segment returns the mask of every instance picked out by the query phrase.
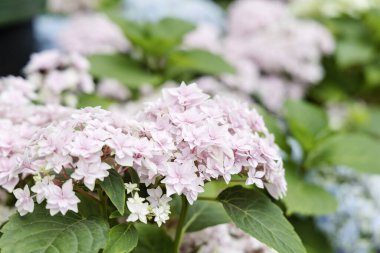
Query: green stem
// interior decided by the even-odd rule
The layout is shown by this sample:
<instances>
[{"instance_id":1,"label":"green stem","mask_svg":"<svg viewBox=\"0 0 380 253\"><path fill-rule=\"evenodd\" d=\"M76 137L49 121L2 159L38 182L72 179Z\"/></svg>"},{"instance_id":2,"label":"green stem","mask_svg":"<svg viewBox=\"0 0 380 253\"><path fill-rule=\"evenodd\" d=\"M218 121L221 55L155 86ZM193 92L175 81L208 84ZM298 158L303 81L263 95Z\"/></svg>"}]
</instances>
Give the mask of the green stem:
<instances>
[{"instance_id":1,"label":"green stem","mask_svg":"<svg viewBox=\"0 0 380 253\"><path fill-rule=\"evenodd\" d=\"M104 196L104 192L101 188L97 189L98 194L100 202L101 208L102 213L104 218L108 219L107 209L106 202L106 197Z\"/></svg>"},{"instance_id":2,"label":"green stem","mask_svg":"<svg viewBox=\"0 0 380 253\"><path fill-rule=\"evenodd\" d=\"M180 252L180 248L185 231L184 227L188 209L188 202L185 196L182 195L182 206L180 216L176 230L176 232L174 244L174 253L178 253Z\"/></svg>"}]
</instances>

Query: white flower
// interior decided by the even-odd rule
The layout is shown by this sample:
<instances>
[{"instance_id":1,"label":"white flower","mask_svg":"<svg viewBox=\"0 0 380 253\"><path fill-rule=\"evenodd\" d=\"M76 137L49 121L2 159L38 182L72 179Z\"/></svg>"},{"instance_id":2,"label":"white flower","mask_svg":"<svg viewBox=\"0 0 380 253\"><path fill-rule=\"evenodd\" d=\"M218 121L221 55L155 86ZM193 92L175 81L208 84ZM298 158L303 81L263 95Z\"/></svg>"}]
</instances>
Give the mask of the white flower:
<instances>
[{"instance_id":1,"label":"white flower","mask_svg":"<svg viewBox=\"0 0 380 253\"><path fill-rule=\"evenodd\" d=\"M169 201L173 200L171 199L173 198L169 197L165 194L163 194L162 188L158 187L155 189L148 189L147 191L149 195L149 197L147 197L147 199L152 207L157 207L163 205L167 205Z\"/></svg>"},{"instance_id":2,"label":"white flower","mask_svg":"<svg viewBox=\"0 0 380 253\"><path fill-rule=\"evenodd\" d=\"M75 171L71 176L74 179L79 180L83 179L85 184L88 189L93 190L94 190L96 180L98 179L102 181L110 174L107 170L111 168L108 164L102 162L98 163L88 163L84 160L80 160L77 164L78 168Z\"/></svg>"},{"instance_id":3,"label":"white flower","mask_svg":"<svg viewBox=\"0 0 380 253\"><path fill-rule=\"evenodd\" d=\"M152 209L152 211L155 217L154 220L158 225L159 226L160 226L168 220L169 220L169 214L171 213L170 210L170 206L167 204L159 206L158 206Z\"/></svg>"},{"instance_id":4,"label":"white flower","mask_svg":"<svg viewBox=\"0 0 380 253\"><path fill-rule=\"evenodd\" d=\"M264 188L264 184L262 179L264 178L265 172L266 171L257 171L256 168L253 168L248 171L248 177L246 181L246 185L252 185L252 184L257 186L258 187L263 189Z\"/></svg>"},{"instance_id":5,"label":"white flower","mask_svg":"<svg viewBox=\"0 0 380 253\"><path fill-rule=\"evenodd\" d=\"M134 197L132 198L128 198L127 203L128 210L132 213L128 216L127 221L129 222L133 222L139 220L144 223L147 223L147 218L146 216L150 213L148 209L149 208L149 204L148 203L144 203L145 199L139 197L138 193L135 193Z\"/></svg>"},{"instance_id":6,"label":"white flower","mask_svg":"<svg viewBox=\"0 0 380 253\"><path fill-rule=\"evenodd\" d=\"M127 190L127 194L129 194L133 192L134 191L139 191L138 184L130 183L124 183L125 189Z\"/></svg>"},{"instance_id":7,"label":"white flower","mask_svg":"<svg viewBox=\"0 0 380 253\"><path fill-rule=\"evenodd\" d=\"M51 185L49 193L47 197L47 204L45 208L50 209L50 213L52 216L60 212L64 215L66 214L68 210L71 210L75 212L78 212L77 204L80 202L79 198L76 196L73 190L72 180L70 179L63 184L62 188L59 187L55 185Z\"/></svg>"},{"instance_id":8,"label":"white flower","mask_svg":"<svg viewBox=\"0 0 380 253\"><path fill-rule=\"evenodd\" d=\"M14 195L17 199L17 201L15 205L17 209L21 216L23 216L30 212L30 213L33 212L34 208L34 203L32 198L30 195L29 187L26 184L23 190L19 188L14 190L13 193Z\"/></svg>"},{"instance_id":9,"label":"white flower","mask_svg":"<svg viewBox=\"0 0 380 253\"><path fill-rule=\"evenodd\" d=\"M46 177L45 177L41 180L36 182L36 184L35 185L31 187L31 191L35 193L36 193L37 204L38 203L40 204L46 197L49 193L49 189L51 181L54 179L54 176L48 176Z\"/></svg>"}]
</instances>

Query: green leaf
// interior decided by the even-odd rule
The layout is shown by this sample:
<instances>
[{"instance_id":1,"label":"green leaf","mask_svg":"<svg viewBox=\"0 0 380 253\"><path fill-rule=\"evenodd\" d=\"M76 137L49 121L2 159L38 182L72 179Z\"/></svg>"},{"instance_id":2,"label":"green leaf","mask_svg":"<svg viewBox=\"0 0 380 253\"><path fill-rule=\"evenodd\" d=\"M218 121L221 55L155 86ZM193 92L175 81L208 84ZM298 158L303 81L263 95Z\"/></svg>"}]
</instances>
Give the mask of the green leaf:
<instances>
[{"instance_id":1,"label":"green leaf","mask_svg":"<svg viewBox=\"0 0 380 253\"><path fill-rule=\"evenodd\" d=\"M363 134L338 134L321 141L310 153L307 158L306 163L306 167L318 167L334 165L343 165L351 168L363 173L380 173L380 142L377 140Z\"/></svg>"},{"instance_id":2,"label":"green leaf","mask_svg":"<svg viewBox=\"0 0 380 253\"><path fill-rule=\"evenodd\" d=\"M102 212L100 203L94 199L88 196L85 196L79 193L80 194L77 193L78 198L80 199L80 203L78 205L78 209L80 214L84 217L92 217L90 216L100 217L102 216Z\"/></svg>"},{"instance_id":3,"label":"green leaf","mask_svg":"<svg viewBox=\"0 0 380 253\"><path fill-rule=\"evenodd\" d=\"M376 52L374 48L372 48L371 44L366 43L353 40L344 40L337 43L336 55L337 63L340 68L345 68L357 65L366 64L370 63L376 56Z\"/></svg>"},{"instance_id":4,"label":"green leaf","mask_svg":"<svg viewBox=\"0 0 380 253\"><path fill-rule=\"evenodd\" d=\"M78 102L77 106L78 108L91 107L101 106L103 109L107 109L110 106L116 102L114 100L105 97L101 97L95 94L87 94L81 93L83 94L78 95Z\"/></svg>"},{"instance_id":5,"label":"green leaf","mask_svg":"<svg viewBox=\"0 0 380 253\"><path fill-rule=\"evenodd\" d=\"M122 54L114 54L112 55L92 55L88 57L91 64L91 69L90 71L93 76L100 79L103 78L112 78L118 80L129 88L136 89L144 84L148 84L157 85L161 83L162 79L159 75L149 73L142 68L138 63L130 58L126 55Z\"/></svg>"},{"instance_id":6,"label":"green leaf","mask_svg":"<svg viewBox=\"0 0 380 253\"><path fill-rule=\"evenodd\" d=\"M166 18L162 19L158 22L152 23L139 24L135 22L126 20L122 18L113 16L112 18L121 28L128 39L133 45L136 48L142 49L147 56L160 57L166 56L182 43L184 35L194 29L194 25L181 19L171 18Z\"/></svg>"},{"instance_id":7,"label":"green leaf","mask_svg":"<svg viewBox=\"0 0 380 253\"><path fill-rule=\"evenodd\" d=\"M215 75L226 73L234 73L234 68L230 65L220 56L207 51L194 49L195 50L179 50L175 51L169 56L168 65L168 76L177 76L181 74L190 72L195 73Z\"/></svg>"},{"instance_id":8,"label":"green leaf","mask_svg":"<svg viewBox=\"0 0 380 253\"><path fill-rule=\"evenodd\" d=\"M306 102L302 101L288 101L285 105L285 117L291 132L295 138L299 141L303 148L307 151L314 147L318 139L324 136L328 130L328 122L326 113L318 107Z\"/></svg>"},{"instance_id":9,"label":"green leaf","mask_svg":"<svg viewBox=\"0 0 380 253\"><path fill-rule=\"evenodd\" d=\"M110 170L109 171L109 176L104 179L104 181L101 181L100 184L102 188L115 206L121 215L122 213L123 215L125 208L126 197L124 183L122 177L118 174L116 170L112 169Z\"/></svg>"},{"instance_id":10,"label":"green leaf","mask_svg":"<svg viewBox=\"0 0 380 253\"><path fill-rule=\"evenodd\" d=\"M138 240L138 235L136 230L131 223L127 224L120 224L115 226L111 228L108 234L108 238L103 253L126 253L130 252L137 246Z\"/></svg>"},{"instance_id":11,"label":"green leaf","mask_svg":"<svg viewBox=\"0 0 380 253\"><path fill-rule=\"evenodd\" d=\"M164 49L161 54L168 53L166 52L170 51L181 44L184 36L195 28L195 25L186 21L182 19L172 18L163 18L158 23L154 23L148 26L149 31L152 42L154 41L163 43ZM162 44L156 44L153 46L158 47L156 45L161 45L157 48L162 48Z\"/></svg>"},{"instance_id":12,"label":"green leaf","mask_svg":"<svg viewBox=\"0 0 380 253\"><path fill-rule=\"evenodd\" d=\"M106 221L97 217L84 218L79 215L69 212L65 216L59 215L51 216L45 208L37 206L34 212L22 217L17 214L13 215L1 230L3 234L0 239L0 248L2 253L44 253L48 252L67 253L92 253L97 252L104 247L107 237L108 225Z\"/></svg>"},{"instance_id":13,"label":"green leaf","mask_svg":"<svg viewBox=\"0 0 380 253\"><path fill-rule=\"evenodd\" d=\"M380 20L380 13L378 9L376 7L376 10L370 10L365 12L362 20L365 25L370 29L370 32L372 36L376 41L376 42L380 42L380 28L379 24Z\"/></svg>"},{"instance_id":14,"label":"green leaf","mask_svg":"<svg viewBox=\"0 0 380 253\"><path fill-rule=\"evenodd\" d=\"M225 188L229 186L234 185L235 182L231 182L228 184L224 181L211 181L204 185L204 192L200 193L199 196L199 197L203 197L216 198Z\"/></svg>"},{"instance_id":15,"label":"green leaf","mask_svg":"<svg viewBox=\"0 0 380 253\"><path fill-rule=\"evenodd\" d=\"M371 88L372 88L380 86L380 68L379 64L373 64L365 66L364 71L366 81L366 85Z\"/></svg>"},{"instance_id":16,"label":"green leaf","mask_svg":"<svg viewBox=\"0 0 380 253\"><path fill-rule=\"evenodd\" d=\"M34 17L41 13L45 10L46 4L46 0L32 0L34 1L26 0L0 0L0 27L8 26L12 24L24 22L30 20Z\"/></svg>"},{"instance_id":17,"label":"green leaf","mask_svg":"<svg viewBox=\"0 0 380 253\"><path fill-rule=\"evenodd\" d=\"M239 186L226 189L217 197L222 203L227 213L236 226L265 244L281 253L306 253L305 249L302 244L300 239L289 222L285 218L282 213L281 209L271 202L268 197L256 190L249 190Z\"/></svg>"},{"instance_id":18,"label":"green leaf","mask_svg":"<svg viewBox=\"0 0 380 253\"><path fill-rule=\"evenodd\" d=\"M184 227L186 232L192 232L201 230L208 227L231 222L230 218L226 213L221 204L216 202L210 201L197 201L193 205L189 207Z\"/></svg>"},{"instance_id":19,"label":"green leaf","mask_svg":"<svg viewBox=\"0 0 380 253\"><path fill-rule=\"evenodd\" d=\"M373 135L379 138L380 138L380 107L369 107L367 111L367 114L364 121L362 122L357 126L359 130L361 130L365 132Z\"/></svg>"},{"instance_id":20,"label":"green leaf","mask_svg":"<svg viewBox=\"0 0 380 253\"><path fill-rule=\"evenodd\" d=\"M265 124L270 132L274 134L276 144L278 144L281 149L287 152L291 150L286 140L286 136L280 126L278 121L276 117L272 115L263 108L261 107L256 106L257 111L262 115L264 120Z\"/></svg>"},{"instance_id":21,"label":"green leaf","mask_svg":"<svg viewBox=\"0 0 380 253\"><path fill-rule=\"evenodd\" d=\"M312 218L304 219L300 219L293 216L290 221L294 227L296 231L300 236L303 243L308 253L333 253L335 252L327 239L324 234L319 231L317 227L316 227Z\"/></svg>"},{"instance_id":22,"label":"green leaf","mask_svg":"<svg viewBox=\"0 0 380 253\"><path fill-rule=\"evenodd\" d=\"M155 252L160 253L174 253L174 246L173 242L170 237L166 234L164 230L160 228L155 225L148 225L139 223L135 225L138 232L139 241L137 247L131 252L136 253L151 253Z\"/></svg>"},{"instance_id":23,"label":"green leaf","mask_svg":"<svg viewBox=\"0 0 380 253\"><path fill-rule=\"evenodd\" d=\"M295 213L306 215L322 215L331 213L335 211L337 207L337 203L336 198L319 186L305 182L302 177L297 174L295 169L287 167L286 174L286 179L288 187L287 194L283 200L287 208L287 214L289 215Z\"/></svg>"}]
</instances>

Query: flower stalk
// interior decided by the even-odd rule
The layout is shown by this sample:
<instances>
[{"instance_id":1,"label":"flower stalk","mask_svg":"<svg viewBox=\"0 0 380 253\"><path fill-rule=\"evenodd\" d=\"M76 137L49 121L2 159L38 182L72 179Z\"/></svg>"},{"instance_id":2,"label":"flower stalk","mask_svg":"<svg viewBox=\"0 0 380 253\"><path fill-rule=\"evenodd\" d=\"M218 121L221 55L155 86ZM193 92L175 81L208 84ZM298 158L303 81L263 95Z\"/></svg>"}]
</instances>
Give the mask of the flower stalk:
<instances>
[{"instance_id":1,"label":"flower stalk","mask_svg":"<svg viewBox=\"0 0 380 253\"><path fill-rule=\"evenodd\" d=\"M189 203L184 195L182 195L181 198L182 204L181 211L178 223L176 230L176 232L174 244L174 253L179 253L184 234L185 234L185 227L184 227L187 214L188 208Z\"/></svg>"}]
</instances>

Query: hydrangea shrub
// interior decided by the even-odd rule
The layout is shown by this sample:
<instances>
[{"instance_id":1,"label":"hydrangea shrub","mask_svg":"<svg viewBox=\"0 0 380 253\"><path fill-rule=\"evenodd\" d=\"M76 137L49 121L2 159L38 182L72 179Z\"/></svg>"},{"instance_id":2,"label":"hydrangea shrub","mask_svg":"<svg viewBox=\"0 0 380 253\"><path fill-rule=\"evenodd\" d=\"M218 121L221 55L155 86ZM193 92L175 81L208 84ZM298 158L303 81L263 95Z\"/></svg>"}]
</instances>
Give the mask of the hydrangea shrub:
<instances>
[{"instance_id":1,"label":"hydrangea shrub","mask_svg":"<svg viewBox=\"0 0 380 253\"><path fill-rule=\"evenodd\" d=\"M68 109L53 105L55 109L52 116L43 110L46 115L39 113L41 107L30 103L25 106L36 116L44 116L44 121L37 123L30 120L30 114L19 114L17 118L12 118L12 114L3 114L9 125L26 128L26 135L21 132L15 133L15 144L6 139L7 128L0 132L2 142L0 146L2 179L1 185L14 194L19 215L12 217L2 230L4 234L0 239L0 247L5 252L10 252L9 243L18 240L16 251L31 252L36 248L25 245L42 239L37 236L30 238L26 235L34 229L47 230L49 222L63 222L76 237L81 238L83 231L71 223L90 228L95 220L99 218L99 227L93 229L92 238L98 238L98 242L78 252L90 252L91 247L98 249L103 248L105 252L117 252L119 245L110 243L121 238L124 252L128 252L138 245L135 240L142 232L135 229L134 224L140 223L153 224L170 232L171 220L176 221L174 241L170 240L174 252L179 252L186 228L187 210L196 211L198 201L210 201L199 196L207 183L221 181L228 183L241 177L248 188L265 188L274 199L282 198L286 191L286 184L280 151L258 112L245 104L220 97L211 98L200 90L196 84L182 85L178 88L164 89L160 98L148 104L135 117L127 118L122 114L111 112L98 108ZM291 226L282 215L282 211L264 195L256 190L233 187L225 190L213 201L220 201L233 221L242 229L280 252L304 252L303 246ZM45 225L31 225L19 236L13 234L18 225L29 220L46 221ZM247 214L247 223L239 222L240 213L233 210L234 205ZM63 247L59 241L53 241L48 247ZM111 225L107 239L99 235L106 232ZM180 213L174 207L180 200L181 204ZM9 110L16 106L1 105ZM248 200L258 204L247 206ZM284 240L290 240L289 245L284 246ZM277 219L278 223L273 224L271 218ZM263 228L256 229L257 224ZM84 239L78 243L88 242ZM55 236L53 231L49 236Z\"/></svg>"}]
</instances>

